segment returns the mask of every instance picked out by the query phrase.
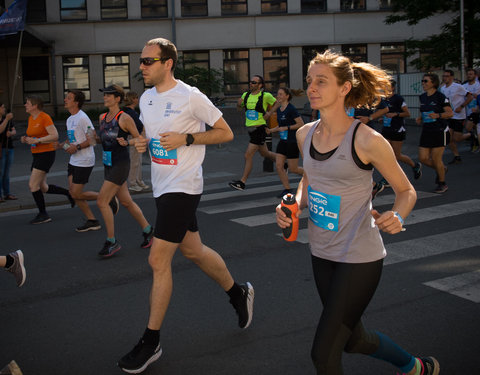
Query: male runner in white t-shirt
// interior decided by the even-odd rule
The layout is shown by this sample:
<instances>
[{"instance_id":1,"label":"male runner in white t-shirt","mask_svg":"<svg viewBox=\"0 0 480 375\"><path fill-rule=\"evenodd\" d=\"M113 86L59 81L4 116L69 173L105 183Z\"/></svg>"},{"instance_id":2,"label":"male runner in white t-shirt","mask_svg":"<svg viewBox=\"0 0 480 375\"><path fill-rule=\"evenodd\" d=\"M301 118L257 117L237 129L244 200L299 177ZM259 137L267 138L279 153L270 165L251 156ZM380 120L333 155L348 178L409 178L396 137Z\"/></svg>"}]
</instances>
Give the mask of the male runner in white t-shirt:
<instances>
[{"instance_id":1,"label":"male runner in white t-shirt","mask_svg":"<svg viewBox=\"0 0 480 375\"><path fill-rule=\"evenodd\" d=\"M466 90L471 93L473 97L471 101L467 105L466 110L466 114L467 118L465 127L467 131L471 132L474 139L471 141L472 151L478 151L479 144L478 140L477 129L477 125L480 121L479 113L477 110L477 97L480 93L480 83L477 78L475 69L471 68L466 70L467 77L466 75L467 81L463 85Z\"/></svg>"},{"instance_id":2,"label":"male runner in white t-shirt","mask_svg":"<svg viewBox=\"0 0 480 375\"><path fill-rule=\"evenodd\" d=\"M87 202L97 199L98 193L91 191L83 191L85 185L88 181L95 163L95 156L94 149L87 137L88 128L93 129L93 125L90 119L81 109L85 100L85 96L82 91L74 90L69 90L66 95L64 101L64 106L69 112L71 116L67 120L66 124L67 128L67 139L63 145L66 152L71 155L68 167L69 190L70 194L87 219L84 224L75 229L79 232L84 232L92 230L98 230L102 227L99 222L95 217Z\"/></svg>"},{"instance_id":3,"label":"male runner in white t-shirt","mask_svg":"<svg viewBox=\"0 0 480 375\"><path fill-rule=\"evenodd\" d=\"M145 84L154 86L143 94L140 100L141 119L145 127L146 139L140 136L136 143L136 147L139 152L145 152L148 147L151 158L151 172L153 191L157 208L157 215L153 243L150 251L149 262L153 271L153 282L150 301L150 314L147 327L143 336L133 350L120 359L118 364L121 369L130 373L139 373L144 371L148 365L159 358L162 352L159 333L168 307L172 291L172 278L171 261L178 247L186 258L194 262L226 291L238 315L240 328L247 328L251 322L253 311L254 290L250 283L240 285L235 282L220 255L201 242L196 219L196 211L203 189L202 163L205 155L205 145L223 143L233 140L233 133L220 112L205 95L198 90L174 78L173 74L177 59L177 53L175 45L166 39L159 38L148 41L141 54L140 65ZM205 124L211 124L213 128L206 133Z\"/></svg>"}]
</instances>

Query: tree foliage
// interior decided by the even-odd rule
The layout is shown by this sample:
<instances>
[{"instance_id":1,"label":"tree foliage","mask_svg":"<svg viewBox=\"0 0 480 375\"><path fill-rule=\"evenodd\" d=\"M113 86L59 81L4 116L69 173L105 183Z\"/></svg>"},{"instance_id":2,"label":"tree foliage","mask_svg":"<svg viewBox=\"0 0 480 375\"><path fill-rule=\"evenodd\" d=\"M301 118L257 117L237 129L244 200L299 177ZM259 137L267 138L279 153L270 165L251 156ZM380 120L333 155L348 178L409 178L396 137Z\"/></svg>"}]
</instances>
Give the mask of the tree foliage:
<instances>
[{"instance_id":1,"label":"tree foliage","mask_svg":"<svg viewBox=\"0 0 480 375\"><path fill-rule=\"evenodd\" d=\"M208 96L212 96L212 94L223 92L223 75L221 70L211 68L207 69L199 66L191 65L187 67L182 67L179 63L175 69L175 77L190 85L198 88L203 93Z\"/></svg>"},{"instance_id":2,"label":"tree foliage","mask_svg":"<svg viewBox=\"0 0 480 375\"><path fill-rule=\"evenodd\" d=\"M419 69L426 70L434 68L441 68L448 65L458 67L463 65L461 61L460 26L460 0L392 0L392 14L386 17L385 23L390 24L398 22L406 22L410 25L416 25L422 20L446 13L452 16L451 20L443 25L440 33L432 35L422 40L409 39L406 44L407 55L411 56L420 52L421 56L415 59L410 63ZM464 0L464 20L465 54L467 66L473 66L476 60L480 59L480 7L480 0Z\"/></svg>"}]
</instances>

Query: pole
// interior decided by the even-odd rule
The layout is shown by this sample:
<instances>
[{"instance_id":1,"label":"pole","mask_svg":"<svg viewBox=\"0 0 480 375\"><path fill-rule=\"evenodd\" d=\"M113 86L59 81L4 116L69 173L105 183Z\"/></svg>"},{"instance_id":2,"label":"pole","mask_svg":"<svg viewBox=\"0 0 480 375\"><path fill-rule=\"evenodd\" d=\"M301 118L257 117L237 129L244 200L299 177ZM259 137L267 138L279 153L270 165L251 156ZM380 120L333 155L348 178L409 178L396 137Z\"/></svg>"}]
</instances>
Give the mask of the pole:
<instances>
[{"instance_id":1,"label":"pole","mask_svg":"<svg viewBox=\"0 0 480 375\"><path fill-rule=\"evenodd\" d=\"M460 0L460 19L461 39L461 64L460 68L461 72L461 81L464 82L465 78L465 44L464 23L464 0Z\"/></svg>"},{"instance_id":2,"label":"pole","mask_svg":"<svg viewBox=\"0 0 480 375\"><path fill-rule=\"evenodd\" d=\"M10 110L13 111L13 103L18 75L19 64L23 35L23 30L21 30L20 34L18 50L17 55L15 71L13 85L11 97L10 106Z\"/></svg>"},{"instance_id":3,"label":"pole","mask_svg":"<svg viewBox=\"0 0 480 375\"><path fill-rule=\"evenodd\" d=\"M172 0L171 3L172 21L172 42L175 46L176 44L176 18L175 11L176 13L175 6L175 1L177 0Z\"/></svg>"}]
</instances>

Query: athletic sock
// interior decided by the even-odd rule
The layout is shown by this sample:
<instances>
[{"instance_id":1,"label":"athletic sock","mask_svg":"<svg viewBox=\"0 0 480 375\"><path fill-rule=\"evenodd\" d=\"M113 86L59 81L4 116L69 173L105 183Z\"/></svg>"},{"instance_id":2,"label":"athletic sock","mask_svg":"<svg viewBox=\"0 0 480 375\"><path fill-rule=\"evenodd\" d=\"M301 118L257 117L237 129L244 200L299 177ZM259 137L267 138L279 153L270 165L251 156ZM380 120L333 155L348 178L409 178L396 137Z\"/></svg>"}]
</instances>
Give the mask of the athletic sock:
<instances>
[{"instance_id":1,"label":"athletic sock","mask_svg":"<svg viewBox=\"0 0 480 375\"><path fill-rule=\"evenodd\" d=\"M45 214L46 212L45 206L45 202L43 194L41 190L36 190L38 191L32 192L32 195L39 210L39 212Z\"/></svg>"},{"instance_id":2,"label":"athletic sock","mask_svg":"<svg viewBox=\"0 0 480 375\"><path fill-rule=\"evenodd\" d=\"M8 269L9 268L13 265L14 261L14 258L12 256L8 255L6 255L6 263L4 267L4 268Z\"/></svg>"},{"instance_id":3,"label":"athletic sock","mask_svg":"<svg viewBox=\"0 0 480 375\"><path fill-rule=\"evenodd\" d=\"M232 300L233 299L237 298L243 295L243 290L240 286L240 285L235 282L234 283L230 290L226 291L226 292Z\"/></svg>"},{"instance_id":4,"label":"athletic sock","mask_svg":"<svg viewBox=\"0 0 480 375\"><path fill-rule=\"evenodd\" d=\"M152 228L150 224L146 226L143 230L144 233L149 233L151 231L151 227Z\"/></svg>"},{"instance_id":5,"label":"athletic sock","mask_svg":"<svg viewBox=\"0 0 480 375\"><path fill-rule=\"evenodd\" d=\"M113 245L116 241L115 237L111 237L113 238L107 238L107 241L111 242Z\"/></svg>"},{"instance_id":6,"label":"athletic sock","mask_svg":"<svg viewBox=\"0 0 480 375\"><path fill-rule=\"evenodd\" d=\"M421 364L419 359L417 358L415 358L416 370L416 371L414 375L423 375L422 368L422 364Z\"/></svg>"},{"instance_id":7,"label":"athletic sock","mask_svg":"<svg viewBox=\"0 0 480 375\"><path fill-rule=\"evenodd\" d=\"M60 187L56 185L48 185L48 189L46 193L49 194L59 194L63 195L70 196L69 192L67 189Z\"/></svg>"},{"instance_id":8,"label":"athletic sock","mask_svg":"<svg viewBox=\"0 0 480 375\"><path fill-rule=\"evenodd\" d=\"M403 373L407 373L411 371L414 367L417 359L400 347L387 336L379 332L375 332L379 339L379 346L375 353L369 355L375 358L381 359L390 363L400 369Z\"/></svg>"},{"instance_id":9,"label":"athletic sock","mask_svg":"<svg viewBox=\"0 0 480 375\"><path fill-rule=\"evenodd\" d=\"M160 330L152 330L147 327L144 333L142 339L143 337L144 342L150 345L158 345L158 344L160 340Z\"/></svg>"}]
</instances>

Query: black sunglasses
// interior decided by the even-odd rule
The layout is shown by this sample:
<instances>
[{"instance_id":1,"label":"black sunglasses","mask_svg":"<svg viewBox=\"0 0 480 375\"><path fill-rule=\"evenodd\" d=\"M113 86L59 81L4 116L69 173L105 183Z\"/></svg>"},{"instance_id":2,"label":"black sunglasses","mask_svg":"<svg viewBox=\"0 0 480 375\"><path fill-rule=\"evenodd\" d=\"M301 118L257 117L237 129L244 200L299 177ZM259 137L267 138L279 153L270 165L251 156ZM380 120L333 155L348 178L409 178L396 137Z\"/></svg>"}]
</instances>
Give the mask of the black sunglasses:
<instances>
[{"instance_id":1,"label":"black sunglasses","mask_svg":"<svg viewBox=\"0 0 480 375\"><path fill-rule=\"evenodd\" d=\"M146 66L150 66L156 62L159 61L164 62L170 59L171 58L162 57L164 58L157 58L148 57L144 58L139 58L139 63L144 65Z\"/></svg>"},{"instance_id":2,"label":"black sunglasses","mask_svg":"<svg viewBox=\"0 0 480 375\"><path fill-rule=\"evenodd\" d=\"M431 81L427 80L424 79L420 81L423 83L427 83Z\"/></svg>"}]
</instances>

